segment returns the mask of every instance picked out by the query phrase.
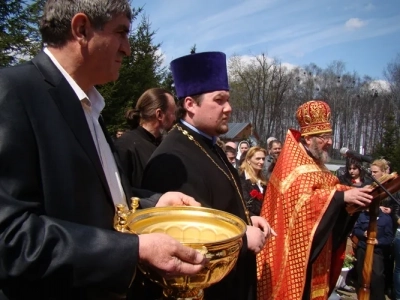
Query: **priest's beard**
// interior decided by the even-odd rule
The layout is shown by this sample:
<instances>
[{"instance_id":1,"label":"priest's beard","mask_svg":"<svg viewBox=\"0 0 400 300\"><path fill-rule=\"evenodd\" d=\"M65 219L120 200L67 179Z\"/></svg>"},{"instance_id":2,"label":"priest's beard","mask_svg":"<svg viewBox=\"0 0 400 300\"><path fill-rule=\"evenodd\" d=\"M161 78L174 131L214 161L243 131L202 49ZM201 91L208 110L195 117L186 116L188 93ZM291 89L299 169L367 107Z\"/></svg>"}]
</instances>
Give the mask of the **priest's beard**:
<instances>
[{"instance_id":1,"label":"priest's beard","mask_svg":"<svg viewBox=\"0 0 400 300\"><path fill-rule=\"evenodd\" d=\"M330 161L330 158L327 150L328 146L327 145L322 148L322 149L318 147L318 144L316 138L314 137L310 146L310 151L313 156L318 163L319 164L324 164Z\"/></svg>"},{"instance_id":2,"label":"priest's beard","mask_svg":"<svg viewBox=\"0 0 400 300\"><path fill-rule=\"evenodd\" d=\"M161 140L162 140L168 135L169 131L169 130L164 129L160 129Z\"/></svg>"}]
</instances>

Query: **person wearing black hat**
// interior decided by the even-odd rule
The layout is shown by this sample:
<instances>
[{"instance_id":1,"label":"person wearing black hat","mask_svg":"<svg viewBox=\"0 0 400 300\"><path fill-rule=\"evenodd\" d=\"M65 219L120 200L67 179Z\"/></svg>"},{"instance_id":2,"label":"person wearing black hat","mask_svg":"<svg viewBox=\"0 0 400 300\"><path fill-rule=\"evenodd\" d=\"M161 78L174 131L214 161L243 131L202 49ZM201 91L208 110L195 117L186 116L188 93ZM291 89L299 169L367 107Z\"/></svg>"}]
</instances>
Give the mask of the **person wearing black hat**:
<instances>
[{"instance_id":1,"label":"person wearing black hat","mask_svg":"<svg viewBox=\"0 0 400 300\"><path fill-rule=\"evenodd\" d=\"M264 246L266 240L273 232L265 220L257 216L251 216L247 210L244 202L239 178L237 172L229 161L221 148L215 144L218 136L228 131L228 122L232 109L229 103L229 89L225 54L220 52L204 52L181 57L171 62L171 68L178 99L177 123L151 157L145 169L142 186L160 192L166 190L181 191L193 197L204 206L226 211L238 216L247 222L248 227L238 261L234 269L221 281L205 290L205 299L235 299L248 300L256 298L256 271L255 256Z\"/></svg>"}]
</instances>

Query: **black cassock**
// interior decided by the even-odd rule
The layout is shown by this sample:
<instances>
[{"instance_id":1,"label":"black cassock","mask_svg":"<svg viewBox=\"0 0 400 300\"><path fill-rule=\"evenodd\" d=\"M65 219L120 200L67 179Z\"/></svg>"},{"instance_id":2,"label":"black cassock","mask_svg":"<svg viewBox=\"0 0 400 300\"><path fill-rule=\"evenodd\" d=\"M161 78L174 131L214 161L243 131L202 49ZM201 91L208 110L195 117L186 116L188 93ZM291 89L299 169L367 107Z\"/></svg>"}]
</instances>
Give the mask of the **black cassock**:
<instances>
[{"instance_id":1,"label":"black cassock","mask_svg":"<svg viewBox=\"0 0 400 300\"><path fill-rule=\"evenodd\" d=\"M156 138L149 132L139 125L137 128L126 132L118 139L115 142L115 147L121 160L121 164L132 186L138 188L140 187L145 166L152 154L160 143L161 138Z\"/></svg>"},{"instance_id":2,"label":"black cassock","mask_svg":"<svg viewBox=\"0 0 400 300\"><path fill-rule=\"evenodd\" d=\"M143 177L142 186L156 192L179 191L193 197L205 207L210 207L231 213L243 219L247 224L244 206L238 193L242 193L239 178L237 172L229 162L221 148L213 144L211 140L195 132L179 122L178 126L185 130L199 143L200 147L193 141L176 128L171 131L153 154L145 169ZM256 298L256 268L255 255L247 249L247 240L244 236L244 241L238 261L234 269L220 282L205 290L205 300L228 299L248 300Z\"/></svg>"},{"instance_id":3,"label":"black cassock","mask_svg":"<svg viewBox=\"0 0 400 300\"><path fill-rule=\"evenodd\" d=\"M328 207L316 229L312 244L309 261L307 267L305 287L302 300L310 299L311 293L310 286L311 288L312 272L312 265L325 245L330 235L332 236L332 252L335 253L346 241L358 217L359 213L355 213L350 217L345 209L344 192L340 191L336 191L333 196Z\"/></svg>"}]
</instances>

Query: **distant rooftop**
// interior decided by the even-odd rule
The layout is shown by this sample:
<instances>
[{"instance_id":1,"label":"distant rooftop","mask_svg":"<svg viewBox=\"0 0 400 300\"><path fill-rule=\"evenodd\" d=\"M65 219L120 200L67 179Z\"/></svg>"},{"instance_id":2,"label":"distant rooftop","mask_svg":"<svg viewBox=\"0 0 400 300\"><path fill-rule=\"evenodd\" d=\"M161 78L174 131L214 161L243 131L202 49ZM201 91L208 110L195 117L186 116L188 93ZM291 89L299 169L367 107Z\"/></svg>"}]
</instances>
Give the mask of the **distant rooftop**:
<instances>
[{"instance_id":1,"label":"distant rooftop","mask_svg":"<svg viewBox=\"0 0 400 300\"><path fill-rule=\"evenodd\" d=\"M250 125L251 127L251 123L247 122L248 123L228 123L229 129L229 131L225 134L220 136L221 139L225 139L227 140L236 138L246 127Z\"/></svg>"}]
</instances>

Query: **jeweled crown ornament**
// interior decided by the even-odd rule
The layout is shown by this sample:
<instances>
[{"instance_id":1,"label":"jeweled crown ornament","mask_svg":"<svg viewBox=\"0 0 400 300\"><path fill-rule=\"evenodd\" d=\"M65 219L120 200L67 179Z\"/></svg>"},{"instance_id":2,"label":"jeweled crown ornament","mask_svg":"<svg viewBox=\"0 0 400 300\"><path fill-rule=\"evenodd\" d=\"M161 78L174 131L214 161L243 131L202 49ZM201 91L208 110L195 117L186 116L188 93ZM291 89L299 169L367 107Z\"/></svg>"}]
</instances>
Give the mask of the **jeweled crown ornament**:
<instances>
[{"instance_id":1,"label":"jeweled crown ornament","mask_svg":"<svg viewBox=\"0 0 400 300\"><path fill-rule=\"evenodd\" d=\"M298 122L301 128L301 136L311 135L315 135L325 133L331 133L332 129L330 121L331 121L331 111L329 105L323 101L319 100L312 100L303 104L297 109L296 116Z\"/></svg>"}]
</instances>

